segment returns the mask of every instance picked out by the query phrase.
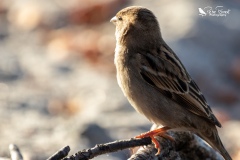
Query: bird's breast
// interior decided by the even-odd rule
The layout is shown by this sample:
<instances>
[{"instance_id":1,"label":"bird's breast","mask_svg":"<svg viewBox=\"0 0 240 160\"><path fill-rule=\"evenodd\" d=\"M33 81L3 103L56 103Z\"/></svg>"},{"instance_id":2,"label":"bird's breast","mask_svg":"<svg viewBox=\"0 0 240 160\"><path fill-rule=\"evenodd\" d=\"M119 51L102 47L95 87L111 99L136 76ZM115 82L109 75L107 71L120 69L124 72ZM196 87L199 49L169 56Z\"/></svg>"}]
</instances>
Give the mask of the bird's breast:
<instances>
[{"instance_id":1,"label":"bird's breast","mask_svg":"<svg viewBox=\"0 0 240 160\"><path fill-rule=\"evenodd\" d=\"M134 60L136 57L135 58L123 57L126 55L124 55L120 52L116 53L115 54L115 59L114 59L117 72L116 77L117 75L117 81L119 85L125 96L129 101L130 103L138 112L143 113L141 106L140 106L136 103L139 102L138 99L142 99L141 98L144 94L143 89L143 85L139 83L140 75Z\"/></svg>"}]
</instances>

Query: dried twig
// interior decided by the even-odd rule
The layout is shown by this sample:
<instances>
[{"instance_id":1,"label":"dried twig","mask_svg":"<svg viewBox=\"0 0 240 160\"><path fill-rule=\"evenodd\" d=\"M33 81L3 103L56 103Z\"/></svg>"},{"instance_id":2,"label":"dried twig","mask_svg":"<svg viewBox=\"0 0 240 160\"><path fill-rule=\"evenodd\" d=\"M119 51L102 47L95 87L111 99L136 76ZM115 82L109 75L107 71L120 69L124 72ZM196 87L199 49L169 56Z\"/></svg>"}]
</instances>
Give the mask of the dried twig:
<instances>
[{"instance_id":1,"label":"dried twig","mask_svg":"<svg viewBox=\"0 0 240 160\"><path fill-rule=\"evenodd\" d=\"M174 142L168 140L161 137L157 138L160 143L161 147L162 147L160 155L155 155L157 151L152 143L150 138L136 139L122 140L104 144L99 144L92 148L77 152L77 153L69 157L67 157L71 147L67 146L61 149L48 159L49 160L88 160L100 155L112 152L116 152L116 151L139 146L146 146L141 148L129 158L129 160L162 159L169 159L184 160L189 159L200 160L204 159L215 160L222 160L222 157L214 150L203 142L203 140L189 132L175 132L171 131L167 133L169 133L175 140ZM10 145L9 147L11 155L12 160L23 160L23 158L20 151L16 145Z\"/></svg>"},{"instance_id":2,"label":"dried twig","mask_svg":"<svg viewBox=\"0 0 240 160\"><path fill-rule=\"evenodd\" d=\"M9 147L10 154L11 156L11 160L23 160L23 157L21 153L19 147L18 149L17 145L13 144L10 144Z\"/></svg>"},{"instance_id":3,"label":"dried twig","mask_svg":"<svg viewBox=\"0 0 240 160\"><path fill-rule=\"evenodd\" d=\"M174 132L170 131L169 133L175 140L175 142L170 141L161 137L157 138L162 147L161 154L156 156L157 151L152 143L150 138L138 139L133 139L113 142L105 144L100 144L90 149L84 150L77 153L67 158L64 158L64 160L88 160L100 155L121 150L128 148L139 146L148 146L146 147L142 147L128 159L130 160L161 159L171 159L184 160L189 159L200 160L204 159L215 160L222 160L222 157L214 150L203 142L203 140L189 132Z\"/></svg>"},{"instance_id":4,"label":"dried twig","mask_svg":"<svg viewBox=\"0 0 240 160\"><path fill-rule=\"evenodd\" d=\"M91 159L99 155L106 154L106 153L115 152L119 150L124 150L122 149L130 148L138 146L147 145L152 143L150 138L144 138L142 139L132 139L126 140L116 141L109 143L103 144L99 144L94 147L93 148L81 151L67 158L64 158L64 160L86 160Z\"/></svg>"},{"instance_id":5,"label":"dried twig","mask_svg":"<svg viewBox=\"0 0 240 160\"><path fill-rule=\"evenodd\" d=\"M60 160L67 156L70 150L70 147L68 146L66 146L64 147L58 151L50 157L46 160Z\"/></svg>"}]
</instances>

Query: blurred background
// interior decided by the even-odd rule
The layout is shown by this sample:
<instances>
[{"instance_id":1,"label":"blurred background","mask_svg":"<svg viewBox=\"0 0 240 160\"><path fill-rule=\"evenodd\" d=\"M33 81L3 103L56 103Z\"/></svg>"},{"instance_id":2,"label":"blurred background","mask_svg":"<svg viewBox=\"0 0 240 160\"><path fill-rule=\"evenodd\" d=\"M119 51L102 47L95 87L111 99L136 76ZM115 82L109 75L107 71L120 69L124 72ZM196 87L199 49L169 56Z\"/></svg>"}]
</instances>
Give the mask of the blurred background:
<instances>
[{"instance_id":1,"label":"blurred background","mask_svg":"<svg viewBox=\"0 0 240 160\"><path fill-rule=\"evenodd\" d=\"M119 10L127 6L136 5L144 6L153 11L159 20L163 37L180 58L185 66L197 83L207 99L215 114L223 126L219 131L224 144L235 160L240 159L240 47L240 0L216 1L178 0L180 1L156 0L146 1L140 0L23 0L0 0L0 157L9 157L8 145L13 142L19 146L26 160L36 160L45 159L64 146L70 145L72 154L82 149L92 147L98 143L105 143L111 141L130 138L150 129L151 123L143 116L133 110L117 85L113 60L114 56L115 40L114 34L115 28L109 21ZM222 6L222 10L230 10L229 14L223 17L199 15L199 8L203 9L208 6L213 7ZM117 153L100 156L95 159L110 159L117 160L126 159L131 155L131 150L126 150Z\"/></svg>"}]
</instances>

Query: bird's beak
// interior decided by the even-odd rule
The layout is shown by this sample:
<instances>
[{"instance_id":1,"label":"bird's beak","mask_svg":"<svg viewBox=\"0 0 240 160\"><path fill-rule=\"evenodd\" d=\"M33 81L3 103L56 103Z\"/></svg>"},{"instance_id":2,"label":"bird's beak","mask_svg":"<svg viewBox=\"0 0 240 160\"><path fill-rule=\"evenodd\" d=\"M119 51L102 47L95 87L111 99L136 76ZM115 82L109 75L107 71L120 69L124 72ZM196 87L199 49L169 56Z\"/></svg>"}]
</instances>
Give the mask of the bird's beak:
<instances>
[{"instance_id":1,"label":"bird's beak","mask_svg":"<svg viewBox=\"0 0 240 160\"><path fill-rule=\"evenodd\" d=\"M112 22L114 25L116 23L117 19L117 17L115 16L109 21Z\"/></svg>"}]
</instances>

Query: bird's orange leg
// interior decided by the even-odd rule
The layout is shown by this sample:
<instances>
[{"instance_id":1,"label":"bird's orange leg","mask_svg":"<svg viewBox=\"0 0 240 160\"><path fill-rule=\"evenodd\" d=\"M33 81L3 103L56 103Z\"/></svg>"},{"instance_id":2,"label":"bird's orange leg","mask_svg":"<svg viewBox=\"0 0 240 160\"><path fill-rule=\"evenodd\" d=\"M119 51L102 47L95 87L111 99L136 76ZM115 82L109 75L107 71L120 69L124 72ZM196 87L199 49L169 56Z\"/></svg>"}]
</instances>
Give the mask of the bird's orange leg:
<instances>
[{"instance_id":1,"label":"bird's orange leg","mask_svg":"<svg viewBox=\"0 0 240 160\"><path fill-rule=\"evenodd\" d=\"M141 138L150 137L155 146L155 148L159 151L155 154L157 155L160 154L160 145L159 143L154 136L159 136L163 137L172 141L174 141L174 139L166 134L166 131L170 129L170 127L163 127L161 128L160 128L147 132L135 137L136 138Z\"/></svg>"}]
</instances>

